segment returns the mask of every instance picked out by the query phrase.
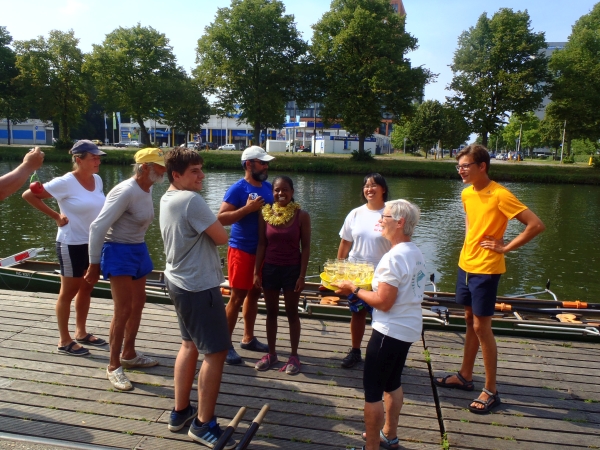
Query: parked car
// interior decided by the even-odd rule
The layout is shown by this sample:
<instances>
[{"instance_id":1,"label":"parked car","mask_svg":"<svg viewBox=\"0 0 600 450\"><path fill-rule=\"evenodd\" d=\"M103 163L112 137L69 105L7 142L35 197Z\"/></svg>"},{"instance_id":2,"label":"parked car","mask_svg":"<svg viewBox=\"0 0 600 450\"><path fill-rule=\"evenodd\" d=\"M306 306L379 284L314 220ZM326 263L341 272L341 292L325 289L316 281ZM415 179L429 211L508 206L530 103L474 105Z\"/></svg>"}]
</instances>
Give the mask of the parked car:
<instances>
[{"instance_id":1,"label":"parked car","mask_svg":"<svg viewBox=\"0 0 600 450\"><path fill-rule=\"evenodd\" d=\"M217 148L220 150L236 150L236 148L235 144L226 144L219 147Z\"/></svg>"},{"instance_id":2,"label":"parked car","mask_svg":"<svg viewBox=\"0 0 600 450\"><path fill-rule=\"evenodd\" d=\"M90 141L95 144L95 145L99 147L103 145L103 142L100 140L94 139Z\"/></svg>"},{"instance_id":3,"label":"parked car","mask_svg":"<svg viewBox=\"0 0 600 450\"><path fill-rule=\"evenodd\" d=\"M127 142L125 145L128 147L135 147L139 148L140 147L140 143L139 142L134 140L134 141Z\"/></svg>"},{"instance_id":4,"label":"parked car","mask_svg":"<svg viewBox=\"0 0 600 450\"><path fill-rule=\"evenodd\" d=\"M127 145L123 142L116 142L118 143L114 143L113 146L117 148L125 148L126 146Z\"/></svg>"},{"instance_id":5,"label":"parked car","mask_svg":"<svg viewBox=\"0 0 600 450\"><path fill-rule=\"evenodd\" d=\"M202 149L211 150L216 150L218 147L219 146L215 143L213 142L204 142L201 146Z\"/></svg>"}]
</instances>

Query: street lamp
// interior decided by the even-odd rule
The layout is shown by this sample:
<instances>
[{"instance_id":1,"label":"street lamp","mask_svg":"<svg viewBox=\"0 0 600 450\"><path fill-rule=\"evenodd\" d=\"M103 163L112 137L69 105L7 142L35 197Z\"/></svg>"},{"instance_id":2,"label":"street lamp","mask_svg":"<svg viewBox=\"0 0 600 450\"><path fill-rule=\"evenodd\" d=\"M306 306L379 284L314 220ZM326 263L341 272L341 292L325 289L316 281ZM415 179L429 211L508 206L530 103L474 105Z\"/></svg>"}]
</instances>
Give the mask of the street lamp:
<instances>
[{"instance_id":1,"label":"street lamp","mask_svg":"<svg viewBox=\"0 0 600 450\"><path fill-rule=\"evenodd\" d=\"M405 137L403 138L404 144L404 154L406 154L406 145L407 137Z\"/></svg>"}]
</instances>

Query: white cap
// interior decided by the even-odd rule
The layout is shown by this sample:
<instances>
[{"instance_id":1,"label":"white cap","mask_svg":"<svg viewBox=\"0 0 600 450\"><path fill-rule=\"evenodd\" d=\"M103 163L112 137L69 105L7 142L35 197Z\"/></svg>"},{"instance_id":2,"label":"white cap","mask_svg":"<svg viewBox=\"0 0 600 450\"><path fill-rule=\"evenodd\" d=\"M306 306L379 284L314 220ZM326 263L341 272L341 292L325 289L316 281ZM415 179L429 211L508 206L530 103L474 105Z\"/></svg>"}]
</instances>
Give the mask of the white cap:
<instances>
[{"instance_id":1,"label":"white cap","mask_svg":"<svg viewBox=\"0 0 600 450\"><path fill-rule=\"evenodd\" d=\"M242 161L248 161L246 160L256 159L267 162L275 159L274 157L269 155L262 147L256 146L250 146L243 151L241 158Z\"/></svg>"}]
</instances>

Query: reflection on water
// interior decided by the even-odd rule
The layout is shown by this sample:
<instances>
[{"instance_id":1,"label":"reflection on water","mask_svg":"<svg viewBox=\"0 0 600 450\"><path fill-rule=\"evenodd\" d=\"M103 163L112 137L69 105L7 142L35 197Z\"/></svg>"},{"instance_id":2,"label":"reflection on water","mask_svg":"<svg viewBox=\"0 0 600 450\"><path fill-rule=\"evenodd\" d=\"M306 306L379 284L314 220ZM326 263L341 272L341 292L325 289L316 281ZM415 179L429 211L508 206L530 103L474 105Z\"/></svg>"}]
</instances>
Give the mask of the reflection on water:
<instances>
[{"instance_id":1,"label":"reflection on water","mask_svg":"<svg viewBox=\"0 0 600 450\"><path fill-rule=\"evenodd\" d=\"M546 223L547 231L525 247L507 255L507 273L501 278L500 293L514 294L543 289L547 279L552 279L552 288L560 299L578 299L596 302L600 289L599 270L600 234L596 230L596 224L600 222L599 187L589 186L552 185L506 183L505 185ZM464 185L459 181L400 178L388 178L391 198L406 198L421 207L422 216L413 239L424 253L429 272L434 273L440 290L453 291L458 258L464 236L464 216L459 195ZM309 273L317 274L319 267L326 259L336 257L339 240L339 231L346 215L351 209L360 205L361 176L346 176L315 174L291 174L295 184L295 199L310 213L312 221L312 240ZM16 194L0 204L1 225L0 230L1 256L10 255L27 248L41 246L53 249L56 230L54 222L29 206ZM207 171L202 194L213 211L217 211L227 188L241 177L242 171L213 172ZM156 269L164 269L164 256L158 221L158 201L168 186L166 183L155 188L153 193L157 216L147 233L147 241ZM100 175L104 181L105 194L116 184L130 176L130 168L121 166L101 166ZM38 173L43 182L69 171L69 164L45 165ZM510 240L522 230L523 226L516 221L510 221L504 240ZM0 163L0 173L5 173L15 167L17 163ZM57 260L52 249L42 259ZM221 255L225 256L226 248L221 247Z\"/></svg>"}]
</instances>

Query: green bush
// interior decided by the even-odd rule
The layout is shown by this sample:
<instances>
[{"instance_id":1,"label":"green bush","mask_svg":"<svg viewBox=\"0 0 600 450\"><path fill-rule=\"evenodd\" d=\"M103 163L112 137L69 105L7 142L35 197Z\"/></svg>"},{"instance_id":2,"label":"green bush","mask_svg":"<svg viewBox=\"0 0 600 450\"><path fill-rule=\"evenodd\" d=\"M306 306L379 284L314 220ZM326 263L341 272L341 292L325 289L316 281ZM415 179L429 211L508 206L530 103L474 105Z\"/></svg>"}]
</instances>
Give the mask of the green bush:
<instances>
[{"instance_id":1,"label":"green bush","mask_svg":"<svg viewBox=\"0 0 600 450\"><path fill-rule=\"evenodd\" d=\"M58 150L70 150L73 146L74 142L70 139L57 139L54 144L54 148Z\"/></svg>"},{"instance_id":2,"label":"green bush","mask_svg":"<svg viewBox=\"0 0 600 450\"><path fill-rule=\"evenodd\" d=\"M600 156L593 156L592 159L592 167L596 169L600 169Z\"/></svg>"},{"instance_id":3,"label":"green bush","mask_svg":"<svg viewBox=\"0 0 600 450\"><path fill-rule=\"evenodd\" d=\"M352 153L351 159L354 161L368 162L374 160L374 158L370 151L361 151L354 150Z\"/></svg>"},{"instance_id":4,"label":"green bush","mask_svg":"<svg viewBox=\"0 0 600 450\"><path fill-rule=\"evenodd\" d=\"M575 162L575 158L573 154L567 156L564 156L562 162L565 164L574 164Z\"/></svg>"}]
</instances>

